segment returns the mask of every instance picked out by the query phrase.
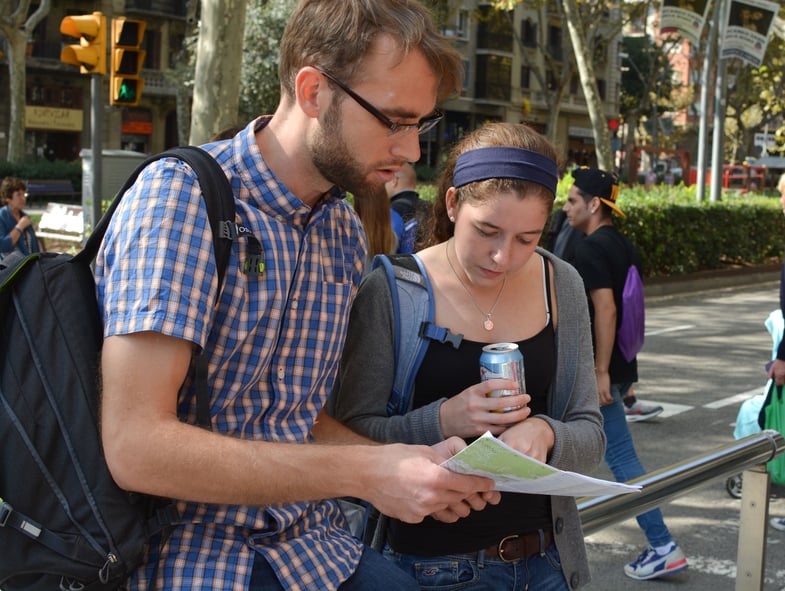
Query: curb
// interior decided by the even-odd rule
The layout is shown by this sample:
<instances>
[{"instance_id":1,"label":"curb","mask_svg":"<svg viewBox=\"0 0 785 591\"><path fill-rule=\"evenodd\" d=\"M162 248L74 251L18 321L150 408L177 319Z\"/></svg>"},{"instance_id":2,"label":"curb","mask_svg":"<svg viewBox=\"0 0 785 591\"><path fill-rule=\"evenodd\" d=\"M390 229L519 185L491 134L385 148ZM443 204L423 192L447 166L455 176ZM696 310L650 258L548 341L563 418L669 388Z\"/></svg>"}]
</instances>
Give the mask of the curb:
<instances>
[{"instance_id":1,"label":"curb","mask_svg":"<svg viewBox=\"0 0 785 591\"><path fill-rule=\"evenodd\" d=\"M679 276L653 277L644 280L644 293L646 297L656 298L727 288L773 282L778 284L782 267L780 263L770 263L763 265L697 272Z\"/></svg>"}]
</instances>

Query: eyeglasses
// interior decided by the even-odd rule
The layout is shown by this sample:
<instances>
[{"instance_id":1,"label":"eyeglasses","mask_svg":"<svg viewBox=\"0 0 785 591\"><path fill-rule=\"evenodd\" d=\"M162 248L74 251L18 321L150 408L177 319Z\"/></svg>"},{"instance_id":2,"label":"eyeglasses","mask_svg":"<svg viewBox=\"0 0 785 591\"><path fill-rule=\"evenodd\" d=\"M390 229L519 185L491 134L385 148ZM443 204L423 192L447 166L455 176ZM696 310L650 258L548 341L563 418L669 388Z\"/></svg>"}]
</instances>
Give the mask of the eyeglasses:
<instances>
[{"instance_id":1,"label":"eyeglasses","mask_svg":"<svg viewBox=\"0 0 785 591\"><path fill-rule=\"evenodd\" d=\"M393 121L379 110L352 90L347 86L327 71L319 67L314 67L321 73L335 84L369 113L382 123L389 131L389 135L398 134L406 134L416 129L418 134L423 134L434 128L444 117L444 113L438 109L434 109L433 113L422 118L416 123L398 123Z\"/></svg>"}]
</instances>

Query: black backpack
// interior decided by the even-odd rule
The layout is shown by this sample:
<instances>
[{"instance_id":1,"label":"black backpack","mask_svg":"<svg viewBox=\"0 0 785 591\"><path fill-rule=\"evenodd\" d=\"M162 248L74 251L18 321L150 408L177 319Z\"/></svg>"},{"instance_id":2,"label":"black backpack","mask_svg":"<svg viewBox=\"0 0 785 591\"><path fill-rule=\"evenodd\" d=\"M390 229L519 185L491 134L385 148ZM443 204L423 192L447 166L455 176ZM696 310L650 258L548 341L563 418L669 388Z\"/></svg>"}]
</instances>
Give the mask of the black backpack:
<instances>
[{"instance_id":1,"label":"black backpack","mask_svg":"<svg viewBox=\"0 0 785 591\"><path fill-rule=\"evenodd\" d=\"M103 331L91 266L112 215L121 198L143 168L156 159L172 156L188 163L197 174L213 232L220 287L236 232L234 198L223 170L209 154L196 147L182 147L150 157L133 172L79 254L41 253L29 256L13 253L0 262L0 450L0 586L5 591L18 589L111 590L121 586L141 560L150 535L178 522L173 503L121 490L112 479L104 458L98 425L99 402L98 363ZM196 387L201 425L207 411L206 383Z\"/></svg>"}]
</instances>

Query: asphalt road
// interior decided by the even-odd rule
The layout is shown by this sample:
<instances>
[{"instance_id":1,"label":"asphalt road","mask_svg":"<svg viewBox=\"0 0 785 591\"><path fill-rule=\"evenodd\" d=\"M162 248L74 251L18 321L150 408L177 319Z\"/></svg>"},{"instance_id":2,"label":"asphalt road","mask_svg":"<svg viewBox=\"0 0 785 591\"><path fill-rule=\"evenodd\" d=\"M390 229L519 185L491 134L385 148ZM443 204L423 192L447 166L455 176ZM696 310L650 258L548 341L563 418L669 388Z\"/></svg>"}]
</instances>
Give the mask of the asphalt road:
<instances>
[{"instance_id":1,"label":"asphalt road","mask_svg":"<svg viewBox=\"0 0 785 591\"><path fill-rule=\"evenodd\" d=\"M652 471L701 454L733 441L733 427L741 402L762 390L766 382L764 365L771 357L772 341L763 324L769 313L778 307L778 286L776 273L764 283L678 295L672 295L647 298L647 333L645 346L639 357L640 382L635 386L638 398L663 405L665 412L651 421L630 424L638 453L647 470ZM712 483L661 506L667 526L687 556L690 566L687 571L656 581L640 582L629 579L622 573L624 564L634 559L646 546L646 539L633 518L586 537L593 578L588 590L679 589L694 591L721 591L735 589L740 501L727 494L724 480ZM764 590L785 591L785 533L768 528ZM785 516L785 487L773 486L769 509L772 516ZM594 475L606 479L613 477L603 465Z\"/></svg>"}]
</instances>

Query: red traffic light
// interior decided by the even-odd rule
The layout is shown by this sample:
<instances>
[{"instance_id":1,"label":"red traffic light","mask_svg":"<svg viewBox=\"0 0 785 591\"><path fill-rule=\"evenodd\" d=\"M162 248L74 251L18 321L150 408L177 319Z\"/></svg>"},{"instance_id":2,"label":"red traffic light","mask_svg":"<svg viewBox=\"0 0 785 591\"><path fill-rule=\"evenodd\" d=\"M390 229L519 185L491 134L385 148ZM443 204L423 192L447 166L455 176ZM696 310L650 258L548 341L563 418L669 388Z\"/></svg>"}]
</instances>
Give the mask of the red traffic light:
<instances>
[{"instance_id":1,"label":"red traffic light","mask_svg":"<svg viewBox=\"0 0 785 591\"><path fill-rule=\"evenodd\" d=\"M608 127L610 131L614 131L614 132L618 130L620 124L619 119L613 118L608 121Z\"/></svg>"}]
</instances>

